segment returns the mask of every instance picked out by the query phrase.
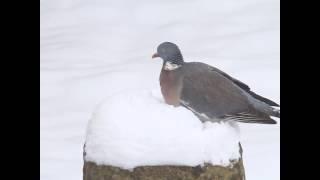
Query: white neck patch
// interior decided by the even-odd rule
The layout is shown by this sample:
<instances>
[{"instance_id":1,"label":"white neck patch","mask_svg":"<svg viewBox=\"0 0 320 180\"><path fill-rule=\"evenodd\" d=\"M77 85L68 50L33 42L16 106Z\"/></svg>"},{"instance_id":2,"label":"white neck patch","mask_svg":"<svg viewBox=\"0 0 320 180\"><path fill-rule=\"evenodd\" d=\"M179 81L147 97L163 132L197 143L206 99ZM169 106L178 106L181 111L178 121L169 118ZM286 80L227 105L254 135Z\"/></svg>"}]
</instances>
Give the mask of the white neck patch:
<instances>
[{"instance_id":1,"label":"white neck patch","mask_svg":"<svg viewBox=\"0 0 320 180\"><path fill-rule=\"evenodd\" d=\"M171 71L176 69L182 66L180 65L179 65L172 63L168 61L167 61L164 66L164 70L166 70Z\"/></svg>"}]
</instances>

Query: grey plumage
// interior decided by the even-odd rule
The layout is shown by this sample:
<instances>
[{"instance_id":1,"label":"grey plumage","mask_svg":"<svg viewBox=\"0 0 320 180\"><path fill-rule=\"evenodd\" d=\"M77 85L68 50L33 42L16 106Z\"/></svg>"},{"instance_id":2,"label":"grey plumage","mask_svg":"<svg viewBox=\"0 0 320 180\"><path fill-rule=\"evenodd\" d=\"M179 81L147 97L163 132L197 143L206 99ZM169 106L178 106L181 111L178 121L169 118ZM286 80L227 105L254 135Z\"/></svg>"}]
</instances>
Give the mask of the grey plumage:
<instances>
[{"instance_id":1,"label":"grey plumage","mask_svg":"<svg viewBox=\"0 0 320 180\"><path fill-rule=\"evenodd\" d=\"M209 65L199 62L184 62L179 48L173 43L166 42L159 45L157 54L153 57L161 57L164 61L164 66L167 62L179 65L176 69L169 71L163 68L161 72L160 81L162 92L167 103L173 105L178 104L185 107L190 110L202 121L234 121L246 123L254 123L273 124L277 123L270 116L280 117L280 111L271 106L279 106L278 104L251 91L248 85L232 77L220 70ZM172 60L176 58L179 60ZM168 93L169 90L171 94Z\"/></svg>"}]
</instances>

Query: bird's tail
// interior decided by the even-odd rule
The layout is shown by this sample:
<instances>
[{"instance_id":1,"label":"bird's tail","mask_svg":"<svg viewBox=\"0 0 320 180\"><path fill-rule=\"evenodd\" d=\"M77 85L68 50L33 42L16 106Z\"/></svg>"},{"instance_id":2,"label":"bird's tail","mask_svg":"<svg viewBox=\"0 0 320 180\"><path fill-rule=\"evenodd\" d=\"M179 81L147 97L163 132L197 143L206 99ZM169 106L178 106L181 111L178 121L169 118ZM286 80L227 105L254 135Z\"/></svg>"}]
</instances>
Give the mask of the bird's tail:
<instances>
[{"instance_id":1,"label":"bird's tail","mask_svg":"<svg viewBox=\"0 0 320 180\"><path fill-rule=\"evenodd\" d=\"M280 110L274 108L271 113L270 115L275 117L280 118Z\"/></svg>"}]
</instances>

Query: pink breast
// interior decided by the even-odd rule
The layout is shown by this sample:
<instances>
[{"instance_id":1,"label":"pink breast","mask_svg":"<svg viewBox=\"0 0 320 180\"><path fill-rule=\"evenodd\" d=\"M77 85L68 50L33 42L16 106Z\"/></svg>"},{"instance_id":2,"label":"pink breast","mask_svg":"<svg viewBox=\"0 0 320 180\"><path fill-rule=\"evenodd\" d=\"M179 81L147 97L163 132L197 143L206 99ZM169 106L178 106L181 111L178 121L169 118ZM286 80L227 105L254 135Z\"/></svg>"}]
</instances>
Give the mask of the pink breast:
<instances>
[{"instance_id":1,"label":"pink breast","mask_svg":"<svg viewBox=\"0 0 320 180\"><path fill-rule=\"evenodd\" d=\"M176 75L175 72L171 71L162 70L160 77L160 81L161 91L165 101L167 104L177 106L179 105L179 95L180 91L178 79L175 75Z\"/></svg>"}]
</instances>

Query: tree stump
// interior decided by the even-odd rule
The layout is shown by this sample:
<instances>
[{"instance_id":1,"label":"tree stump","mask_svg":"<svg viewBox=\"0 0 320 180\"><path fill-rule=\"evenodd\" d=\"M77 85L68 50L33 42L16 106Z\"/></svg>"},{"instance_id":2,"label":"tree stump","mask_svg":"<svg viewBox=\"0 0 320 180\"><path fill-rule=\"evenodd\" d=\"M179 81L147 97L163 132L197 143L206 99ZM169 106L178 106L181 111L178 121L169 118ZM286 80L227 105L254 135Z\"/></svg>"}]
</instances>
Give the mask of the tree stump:
<instances>
[{"instance_id":1,"label":"tree stump","mask_svg":"<svg viewBox=\"0 0 320 180\"><path fill-rule=\"evenodd\" d=\"M98 165L93 162L88 162L84 159L83 174L83 180L245 180L245 173L243 164L242 153L242 148L239 142L239 147L241 156L239 159L230 161L230 165L226 167L215 165L210 164L206 164L203 166L190 167L188 166L174 166L170 165L162 166L142 166L134 168L132 171L108 165ZM85 151L84 154L85 157Z\"/></svg>"},{"instance_id":2,"label":"tree stump","mask_svg":"<svg viewBox=\"0 0 320 180\"><path fill-rule=\"evenodd\" d=\"M96 108L88 124L84 150L83 180L245 180L245 176L242 157L242 150L240 142L238 125L231 122L222 122L218 123L206 122L202 122L189 110L183 107L172 107L163 102L162 96L161 92L144 91L142 92L134 92L122 93L109 97Z\"/></svg>"}]
</instances>

